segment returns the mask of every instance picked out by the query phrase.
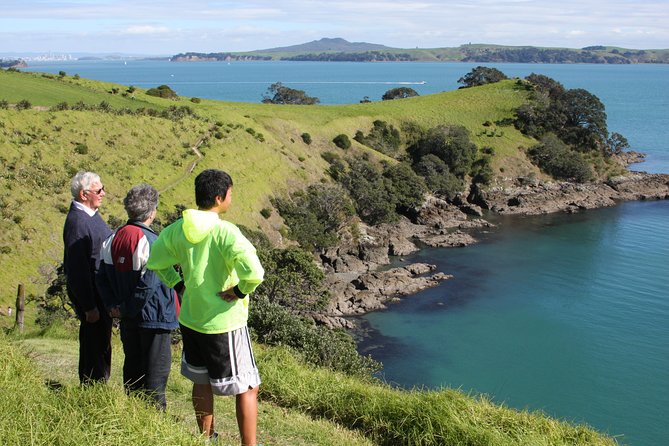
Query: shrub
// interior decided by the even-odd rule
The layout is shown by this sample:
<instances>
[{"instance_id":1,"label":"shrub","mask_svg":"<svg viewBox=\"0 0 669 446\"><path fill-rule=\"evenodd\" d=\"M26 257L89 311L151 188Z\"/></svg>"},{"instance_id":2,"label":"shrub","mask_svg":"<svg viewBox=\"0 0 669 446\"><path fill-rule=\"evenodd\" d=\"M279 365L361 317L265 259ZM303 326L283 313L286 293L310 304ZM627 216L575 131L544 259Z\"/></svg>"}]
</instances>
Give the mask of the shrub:
<instances>
[{"instance_id":1,"label":"shrub","mask_svg":"<svg viewBox=\"0 0 669 446\"><path fill-rule=\"evenodd\" d=\"M401 143L400 132L391 125L388 125L387 122L380 120L375 120L369 134L365 136L362 131L357 131L354 139L360 143L372 148L380 152L390 156L394 156L399 148Z\"/></svg>"},{"instance_id":2,"label":"shrub","mask_svg":"<svg viewBox=\"0 0 669 446\"><path fill-rule=\"evenodd\" d=\"M200 102L201 104L201 99L197 97L194 97L189 100L193 103L199 104Z\"/></svg>"},{"instance_id":3,"label":"shrub","mask_svg":"<svg viewBox=\"0 0 669 446\"><path fill-rule=\"evenodd\" d=\"M156 88L152 88L147 90L146 94L152 96L170 99L175 99L179 97L169 86L165 85L161 85Z\"/></svg>"},{"instance_id":4,"label":"shrub","mask_svg":"<svg viewBox=\"0 0 669 446\"><path fill-rule=\"evenodd\" d=\"M268 208L263 208L262 210L261 208L260 214L266 219L267 219L271 216L272 212L272 210Z\"/></svg>"},{"instance_id":5,"label":"shrub","mask_svg":"<svg viewBox=\"0 0 669 446\"><path fill-rule=\"evenodd\" d=\"M339 134L333 139L333 143L338 147L345 150L346 149L350 148L351 144L350 140L347 135L343 134Z\"/></svg>"},{"instance_id":6,"label":"shrub","mask_svg":"<svg viewBox=\"0 0 669 446\"><path fill-rule=\"evenodd\" d=\"M1 101L0 99L0 109L7 109L9 108L9 104L7 100L2 99Z\"/></svg>"},{"instance_id":7,"label":"shrub","mask_svg":"<svg viewBox=\"0 0 669 446\"><path fill-rule=\"evenodd\" d=\"M494 173L492 167L492 159L488 156L484 156L476 160L472 165L472 169L471 173L472 179L472 183L479 184L489 185L493 179Z\"/></svg>"},{"instance_id":8,"label":"shrub","mask_svg":"<svg viewBox=\"0 0 669 446\"><path fill-rule=\"evenodd\" d=\"M582 155L572 150L564 143L554 135L550 134L542 139L541 143L530 148L528 152L531 161L545 172L557 179L562 179L580 182L584 182L592 179L592 171L589 165Z\"/></svg>"},{"instance_id":9,"label":"shrub","mask_svg":"<svg viewBox=\"0 0 669 446\"><path fill-rule=\"evenodd\" d=\"M51 110L56 111L64 111L69 109L69 106L67 102L59 102L59 103L51 107Z\"/></svg>"},{"instance_id":10,"label":"shrub","mask_svg":"<svg viewBox=\"0 0 669 446\"><path fill-rule=\"evenodd\" d=\"M43 328L47 327L58 321L73 320L75 315L66 290L66 277L64 273L64 267L62 263L50 274L52 275L50 284L45 293L39 296L31 295L27 298L29 302L35 302L37 306L37 312L36 323Z\"/></svg>"},{"instance_id":11,"label":"shrub","mask_svg":"<svg viewBox=\"0 0 669 446\"><path fill-rule=\"evenodd\" d=\"M102 101L97 105L98 110L102 111L107 112L111 111L112 109L111 105L106 101Z\"/></svg>"},{"instance_id":12,"label":"shrub","mask_svg":"<svg viewBox=\"0 0 669 446\"><path fill-rule=\"evenodd\" d=\"M301 137L304 143L308 145L309 145L312 143L312 139L310 134L308 133L302 133Z\"/></svg>"},{"instance_id":13,"label":"shrub","mask_svg":"<svg viewBox=\"0 0 669 446\"><path fill-rule=\"evenodd\" d=\"M269 300L266 296L256 294L249 316L249 326L260 343L271 345L285 345L309 363L353 375L364 376L369 376L380 368L380 364L370 358L359 355L354 342L350 335L342 330L330 330L322 326L316 326L311 319L300 317L282 306Z\"/></svg>"},{"instance_id":14,"label":"shrub","mask_svg":"<svg viewBox=\"0 0 669 446\"><path fill-rule=\"evenodd\" d=\"M88 147L86 144L82 143L77 143L75 146L74 151L78 154L83 155L88 154Z\"/></svg>"},{"instance_id":15,"label":"shrub","mask_svg":"<svg viewBox=\"0 0 669 446\"><path fill-rule=\"evenodd\" d=\"M16 104L16 110L25 110L33 108L31 102L26 99L23 99Z\"/></svg>"}]
</instances>

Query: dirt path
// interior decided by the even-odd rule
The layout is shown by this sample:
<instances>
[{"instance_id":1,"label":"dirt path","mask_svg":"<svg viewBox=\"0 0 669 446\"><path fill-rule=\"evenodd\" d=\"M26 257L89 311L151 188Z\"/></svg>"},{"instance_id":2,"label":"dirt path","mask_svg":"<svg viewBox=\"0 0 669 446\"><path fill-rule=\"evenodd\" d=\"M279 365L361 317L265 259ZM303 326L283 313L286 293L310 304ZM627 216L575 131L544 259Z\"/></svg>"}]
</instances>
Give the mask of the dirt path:
<instances>
[{"instance_id":1,"label":"dirt path","mask_svg":"<svg viewBox=\"0 0 669 446\"><path fill-rule=\"evenodd\" d=\"M171 189L190 176L199 162L203 157L203 155L199 149L199 148L211 135L216 127L212 127L207 134L200 137L194 145L190 148L197 158L191 162L186 168L182 175L177 178L159 190L160 194Z\"/></svg>"}]
</instances>

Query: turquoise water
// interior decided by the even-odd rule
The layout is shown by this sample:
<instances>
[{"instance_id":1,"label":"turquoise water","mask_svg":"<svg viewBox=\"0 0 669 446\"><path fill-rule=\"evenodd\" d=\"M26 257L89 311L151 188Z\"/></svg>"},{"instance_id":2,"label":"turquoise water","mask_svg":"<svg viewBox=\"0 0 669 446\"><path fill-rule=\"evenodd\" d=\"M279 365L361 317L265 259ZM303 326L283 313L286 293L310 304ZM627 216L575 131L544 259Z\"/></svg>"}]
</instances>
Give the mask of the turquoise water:
<instances>
[{"instance_id":1,"label":"turquoise water","mask_svg":"<svg viewBox=\"0 0 669 446\"><path fill-rule=\"evenodd\" d=\"M370 314L364 319L378 332L360 347L384 363L384 379L402 386L448 386L490 395L495 401L519 408L540 409L556 417L584 422L615 435L624 434L623 442L635 445L665 445L669 437L666 421L669 401L669 285L666 280L669 263L669 239L666 235L669 201L624 203L620 206L573 215L555 215L529 218L513 217L499 219L497 229L482 235L482 243L462 249L429 249L408 260L435 263L439 270L455 275L453 279L392 306L389 311Z\"/></svg>"},{"instance_id":2,"label":"turquoise water","mask_svg":"<svg viewBox=\"0 0 669 446\"><path fill-rule=\"evenodd\" d=\"M669 201L623 203L619 206L572 215L498 218L498 228L480 235L481 243L463 249L426 249L411 259L435 263L439 270L456 276L438 287L409 298L385 311L368 315L365 320L373 330L372 337L360 347L384 363L384 379L401 386L450 386L489 395L497 401L519 408L540 409L553 416L586 423L620 437L621 443L637 446L669 445L669 311ZM143 87L167 84L183 95L235 101L259 102L270 83L279 81L320 98L323 104L356 103L365 96L377 101L390 88L409 85L422 95L458 88L457 80L478 64L413 63L382 63L378 64L285 62L231 63L175 63L154 61L96 62L34 64L27 70L59 72ZM633 149L648 153L648 160L634 168L654 172L669 173L669 65L573 65L487 64L498 68L510 76L525 76L533 72L553 77L569 88L585 88L598 96L607 107L609 130L625 134Z\"/></svg>"}]
</instances>

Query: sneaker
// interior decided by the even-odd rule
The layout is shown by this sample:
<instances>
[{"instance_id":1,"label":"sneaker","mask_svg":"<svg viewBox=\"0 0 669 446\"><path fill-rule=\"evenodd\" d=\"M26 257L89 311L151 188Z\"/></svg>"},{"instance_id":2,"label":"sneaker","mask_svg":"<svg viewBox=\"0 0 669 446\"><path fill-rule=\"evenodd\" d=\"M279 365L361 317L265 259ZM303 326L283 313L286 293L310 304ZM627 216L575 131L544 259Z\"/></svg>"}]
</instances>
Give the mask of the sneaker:
<instances>
[{"instance_id":1,"label":"sneaker","mask_svg":"<svg viewBox=\"0 0 669 446\"><path fill-rule=\"evenodd\" d=\"M219 441L219 434L216 432L214 432L209 438L205 439L205 445L218 445Z\"/></svg>"}]
</instances>

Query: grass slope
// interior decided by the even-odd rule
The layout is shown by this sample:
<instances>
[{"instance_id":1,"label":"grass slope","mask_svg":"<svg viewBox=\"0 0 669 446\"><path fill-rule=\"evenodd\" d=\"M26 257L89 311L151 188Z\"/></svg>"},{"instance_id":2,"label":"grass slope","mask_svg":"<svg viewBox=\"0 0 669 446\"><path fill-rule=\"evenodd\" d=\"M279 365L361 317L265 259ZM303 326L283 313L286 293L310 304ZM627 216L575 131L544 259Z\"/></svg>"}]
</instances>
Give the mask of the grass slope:
<instances>
[{"instance_id":1,"label":"grass slope","mask_svg":"<svg viewBox=\"0 0 669 446\"><path fill-rule=\"evenodd\" d=\"M72 333L60 338L39 337L10 341L0 334L0 407L0 442L3 446L36 445L137 445L150 444L173 445L203 445L203 439L198 436L190 400L191 384L179 372L180 350L174 349L172 369L167 390L168 408L167 415L157 412L138 399L125 397L121 382L122 350L116 336L114 344L112 377L109 385L81 389L76 376L77 348L76 334ZM286 446L333 445L371 446L372 442L359 433L323 419L314 419L298 410L278 406L270 402L261 402L259 409L258 433L260 441L267 445ZM216 426L221 436L221 444L239 444L233 398L215 398ZM56 382L63 387L53 389ZM52 387L44 385L48 380Z\"/></svg>"},{"instance_id":2,"label":"grass slope","mask_svg":"<svg viewBox=\"0 0 669 446\"><path fill-rule=\"evenodd\" d=\"M263 381L259 411L259 441L268 445L447 445L451 446L572 445L613 446L615 441L584 426L575 426L549 418L537 412L519 412L492 403L484 397L471 398L453 390L427 391L403 391L371 381L365 382L324 370L305 366L283 349L258 346L258 361ZM168 385L168 413L163 415L124 395L120 381L122 356L117 336L114 343L112 378L109 385L84 389L79 388L76 377L77 345L75 332L57 329L59 337L0 337L0 407L0 445L95 444L102 445L147 444L187 445L203 443L196 435L190 399L190 383L178 373L178 349L174 351L172 369ZM223 436L223 444L234 444L238 441L234 415L234 399L216 398L217 429ZM49 389L44 380L56 381L64 386L57 390Z\"/></svg>"},{"instance_id":3,"label":"grass slope","mask_svg":"<svg viewBox=\"0 0 669 446\"><path fill-rule=\"evenodd\" d=\"M399 127L408 122L426 128L441 124L461 124L469 129L476 145L493 147L497 154L494 163L499 175L519 175L537 171L517 148L533 143L511 126L483 126L512 116L512 110L524 102L526 93L516 89L514 81L401 100L334 106L289 106L204 100L196 104L183 97L176 101L148 96L139 88L133 94L135 99L108 92L115 87L124 92L128 87L69 77L51 79L35 74L0 71L0 99L13 104L23 99L29 100L35 108L31 110L0 109L0 263L12 266L0 269L0 306L14 303L17 284L24 283L28 293L42 293L62 255L62 226L70 201L69 180L77 170L93 170L100 174L108 192L101 212L104 218L122 222L125 217L121 200L132 185L147 181L161 190L160 219L173 210L176 203L193 207L192 184L194 176L204 168L221 168L229 171L235 182L233 205L228 217L233 222L262 230L280 245L282 223L275 211L268 220L260 216L260 209L271 207L270 198L325 180L326 162L320 157L324 151L340 151L331 141L337 134L344 133L352 138L357 130L368 131L377 118ZM117 108L149 107L161 110L173 106L190 106L197 115L179 120L96 111L49 111L44 108L63 102L73 104L79 101L97 104L105 100ZM349 153L364 152L381 156L354 141ZM198 149L205 155L200 160L192 149L203 137L208 137ZM301 133L310 133L313 142L309 146L302 141Z\"/></svg>"}]
</instances>

